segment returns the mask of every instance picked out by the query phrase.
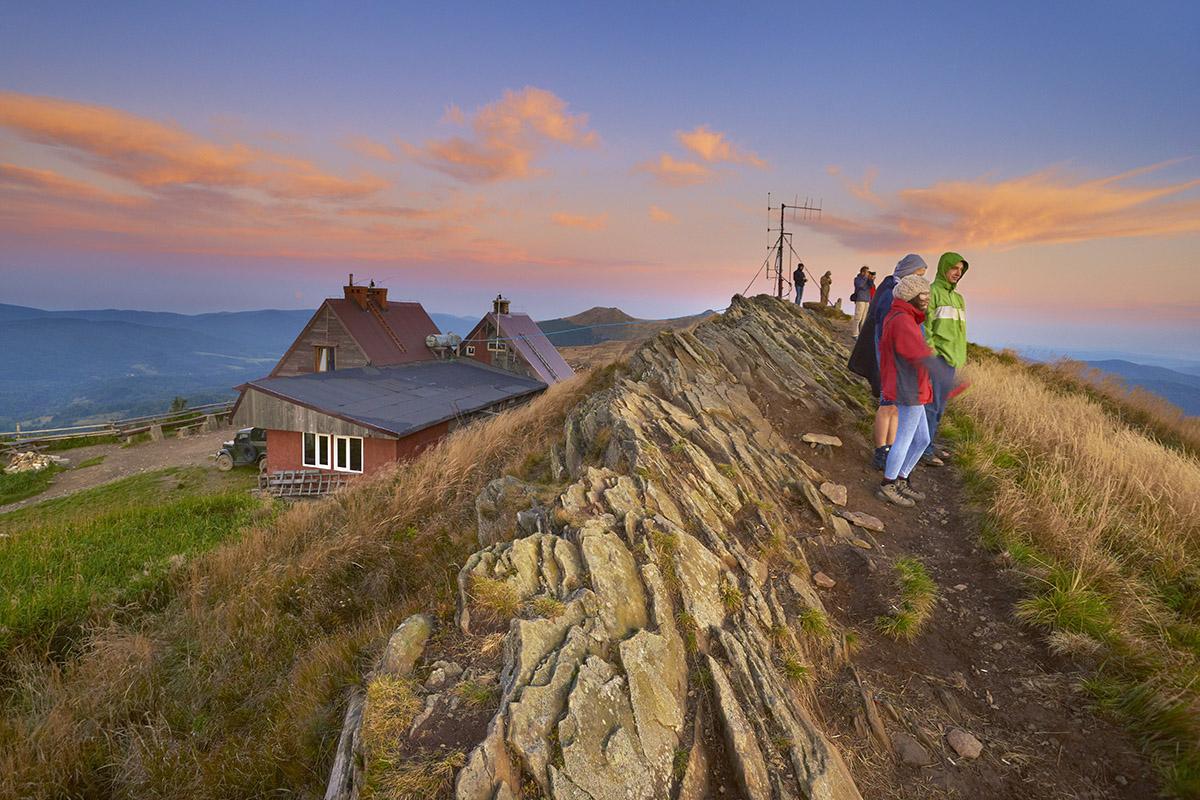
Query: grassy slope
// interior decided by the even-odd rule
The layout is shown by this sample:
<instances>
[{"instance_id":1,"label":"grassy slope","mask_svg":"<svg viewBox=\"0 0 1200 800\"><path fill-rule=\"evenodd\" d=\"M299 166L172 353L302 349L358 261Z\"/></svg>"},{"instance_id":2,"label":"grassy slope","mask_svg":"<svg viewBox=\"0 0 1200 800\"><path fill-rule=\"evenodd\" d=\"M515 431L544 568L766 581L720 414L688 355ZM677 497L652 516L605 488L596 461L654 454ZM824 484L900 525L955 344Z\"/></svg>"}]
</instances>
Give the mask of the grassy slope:
<instances>
[{"instance_id":1,"label":"grassy slope","mask_svg":"<svg viewBox=\"0 0 1200 800\"><path fill-rule=\"evenodd\" d=\"M59 467L53 465L43 470L13 473L0 472L0 506L21 501L45 491L50 485L55 474L63 470Z\"/></svg>"},{"instance_id":2,"label":"grassy slope","mask_svg":"<svg viewBox=\"0 0 1200 800\"><path fill-rule=\"evenodd\" d=\"M974 384L952 415L945 431L960 443L958 456L975 496L987 510L987 543L1002 551L1030 577L1030 596L1020 604L1017 615L1048 630L1051 646L1091 667L1088 685L1100 705L1134 729L1161 766L1167 787L1180 797L1200 796L1200 465L1173 417L1157 417L1135 397L1128 402L1118 393L1083 390L1071 373L1027 365L980 350L967 375Z\"/></svg>"},{"instance_id":3,"label":"grassy slope","mask_svg":"<svg viewBox=\"0 0 1200 800\"><path fill-rule=\"evenodd\" d=\"M611 368L557 385L528 405L460 431L416 459L321 502L298 505L270 523L254 527L192 563L166 607L131 624L114 623L91 634L81 652L61 669L35 664L0 702L0 797L160 797L219 798L318 795L325 780L348 688L356 684L392 626L416 608L451 613L457 564L474 549L474 498L487 481L504 472L544 476L544 457L572 406L613 379Z\"/></svg>"},{"instance_id":4,"label":"grassy slope","mask_svg":"<svg viewBox=\"0 0 1200 800\"><path fill-rule=\"evenodd\" d=\"M210 548L244 525L257 502L247 493L255 476L246 471L217 476L202 468L172 469L143 474L0 516L0 653L18 646L44 652L70 646L88 615L132 603L148 604L162 593L170 573L188 557Z\"/></svg>"}]
</instances>

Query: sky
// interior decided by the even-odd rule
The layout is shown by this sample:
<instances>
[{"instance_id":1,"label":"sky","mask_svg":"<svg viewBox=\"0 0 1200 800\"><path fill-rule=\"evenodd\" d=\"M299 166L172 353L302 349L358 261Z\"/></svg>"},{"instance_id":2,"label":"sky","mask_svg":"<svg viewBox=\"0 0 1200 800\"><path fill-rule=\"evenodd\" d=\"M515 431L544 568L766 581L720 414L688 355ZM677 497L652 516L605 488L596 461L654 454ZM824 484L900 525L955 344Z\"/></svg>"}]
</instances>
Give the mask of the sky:
<instances>
[{"instance_id":1,"label":"sky","mask_svg":"<svg viewBox=\"0 0 1200 800\"><path fill-rule=\"evenodd\" d=\"M639 317L661 318L726 307L732 294L770 290L760 268L774 239L766 206L810 198L823 209L819 218L789 221L793 248L814 275L832 270L835 297L848 297L852 275L864 264L886 274L909 251L933 264L946 249L962 253L972 265L962 284L972 339L1188 355L1200 341L1200 11L1196 3L957 3L727 4L683 3L246 3L227 10L207 3L10 3L0 30L0 302L58 309L108 307L199 312L264 308L311 308L339 292L349 272L440 312L477 315L499 291L539 319L613 305Z\"/></svg>"}]
</instances>

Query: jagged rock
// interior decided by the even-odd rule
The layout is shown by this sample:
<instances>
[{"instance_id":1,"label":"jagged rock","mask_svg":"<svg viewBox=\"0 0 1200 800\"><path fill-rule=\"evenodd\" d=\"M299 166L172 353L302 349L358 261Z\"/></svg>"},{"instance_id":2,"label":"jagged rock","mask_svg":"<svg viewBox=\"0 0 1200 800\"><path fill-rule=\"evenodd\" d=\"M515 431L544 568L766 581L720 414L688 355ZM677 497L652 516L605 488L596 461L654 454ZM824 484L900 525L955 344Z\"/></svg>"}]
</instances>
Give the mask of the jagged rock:
<instances>
[{"instance_id":1,"label":"jagged rock","mask_svg":"<svg viewBox=\"0 0 1200 800\"><path fill-rule=\"evenodd\" d=\"M961 757L967 759L975 759L981 754L983 747L982 743L973 735L959 728L952 728L946 733L947 744Z\"/></svg>"},{"instance_id":2,"label":"jagged rock","mask_svg":"<svg viewBox=\"0 0 1200 800\"><path fill-rule=\"evenodd\" d=\"M429 691L439 691L455 683L462 674L463 670L461 666L456 663L439 660L432 665L431 672L424 685L425 689Z\"/></svg>"},{"instance_id":3,"label":"jagged rock","mask_svg":"<svg viewBox=\"0 0 1200 800\"><path fill-rule=\"evenodd\" d=\"M742 790L749 800L770 800L771 793L767 767L751 726L721 665L709 655L706 662L713 679L718 715L721 719L727 752L734 768L735 775Z\"/></svg>"},{"instance_id":4,"label":"jagged rock","mask_svg":"<svg viewBox=\"0 0 1200 800\"><path fill-rule=\"evenodd\" d=\"M885 528L883 522L876 517L863 512L839 510L838 514L850 522L870 531L883 532Z\"/></svg>"},{"instance_id":5,"label":"jagged rock","mask_svg":"<svg viewBox=\"0 0 1200 800\"><path fill-rule=\"evenodd\" d=\"M838 506L845 506L848 499L848 491L846 486L826 481L820 484L820 492L831 502Z\"/></svg>"},{"instance_id":6,"label":"jagged rock","mask_svg":"<svg viewBox=\"0 0 1200 800\"><path fill-rule=\"evenodd\" d=\"M416 662L420 657L434 624L433 618L425 614L416 614L408 618L398 626L389 639L380 661L379 672L399 677L407 676L411 673Z\"/></svg>"},{"instance_id":7,"label":"jagged rock","mask_svg":"<svg viewBox=\"0 0 1200 800\"><path fill-rule=\"evenodd\" d=\"M908 733L900 732L892 737L892 743L898 758L905 764L918 767L930 765L933 760L924 746Z\"/></svg>"},{"instance_id":8,"label":"jagged rock","mask_svg":"<svg viewBox=\"0 0 1200 800\"><path fill-rule=\"evenodd\" d=\"M811 445L822 445L832 447L842 447L842 442L839 437L832 435L816 433L807 433L802 436L802 441Z\"/></svg>"},{"instance_id":9,"label":"jagged rock","mask_svg":"<svg viewBox=\"0 0 1200 800\"><path fill-rule=\"evenodd\" d=\"M616 672L610 663L591 655L580 668L568 701L568 712L558 727L558 740L562 749L562 768L549 767L551 788L556 798L567 785L583 791L595 800L654 800L665 795L670 774L648 762L639 743L637 725L625 677Z\"/></svg>"},{"instance_id":10,"label":"jagged rock","mask_svg":"<svg viewBox=\"0 0 1200 800\"><path fill-rule=\"evenodd\" d=\"M737 783L726 790L750 798L861 800L844 762L775 665L776 636L794 626L795 602L782 603L760 550L795 534L790 509L776 509L789 485L803 495L828 530L853 538L848 521L834 515L818 486L827 482L773 425L777 397L820 422L861 407L845 368L846 350L828 339L819 323L774 300L735 298L726 314L691 331L674 331L653 338L630 357L615 385L580 402L564 423L562 444L551 451L551 471L568 482L553 508L544 509L561 535L546 533L538 505L508 506L506 523L528 536L494 543L471 555L459 573L459 627L470 632L474 583L484 578L504 583L523 608L504 633L499 701L485 738L472 750L456 781L457 800L493 800L521 796L520 780L532 779L549 800L630 800L703 796L717 767L696 731L680 784L673 782L673 761L689 714L724 735ZM803 608L824 611L801 547L791 547L788 582ZM705 693L690 685L688 651L694 646L713 675L714 703L708 710L687 707ZM553 613L541 613L531 601L547 595L560 601ZM792 648L813 647L793 636Z\"/></svg>"},{"instance_id":11,"label":"jagged rock","mask_svg":"<svg viewBox=\"0 0 1200 800\"><path fill-rule=\"evenodd\" d=\"M833 531L835 535L842 539L854 539L853 531L849 524L846 520L839 516L831 518Z\"/></svg>"},{"instance_id":12,"label":"jagged rock","mask_svg":"<svg viewBox=\"0 0 1200 800\"><path fill-rule=\"evenodd\" d=\"M872 549L872 545L864 539L858 538L851 538L851 543L852 545L861 549L866 550Z\"/></svg>"},{"instance_id":13,"label":"jagged rock","mask_svg":"<svg viewBox=\"0 0 1200 800\"><path fill-rule=\"evenodd\" d=\"M813 582L819 587L828 589L836 587L836 581L823 572L817 571L813 576Z\"/></svg>"},{"instance_id":14,"label":"jagged rock","mask_svg":"<svg viewBox=\"0 0 1200 800\"><path fill-rule=\"evenodd\" d=\"M475 504L477 523L477 538L482 547L514 538L518 520L517 512L528 508L537 495L537 488L510 475L507 475L489 482L476 498Z\"/></svg>"}]
</instances>

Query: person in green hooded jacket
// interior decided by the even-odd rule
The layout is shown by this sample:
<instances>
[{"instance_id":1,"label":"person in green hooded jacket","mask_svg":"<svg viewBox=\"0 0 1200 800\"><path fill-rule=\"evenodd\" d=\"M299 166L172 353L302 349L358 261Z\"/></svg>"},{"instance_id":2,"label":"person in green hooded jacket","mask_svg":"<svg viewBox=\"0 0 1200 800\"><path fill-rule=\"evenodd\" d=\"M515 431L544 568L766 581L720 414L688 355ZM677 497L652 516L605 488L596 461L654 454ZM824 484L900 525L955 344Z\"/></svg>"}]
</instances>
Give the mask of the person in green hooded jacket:
<instances>
[{"instance_id":1,"label":"person in green hooded jacket","mask_svg":"<svg viewBox=\"0 0 1200 800\"><path fill-rule=\"evenodd\" d=\"M968 263L959 253L947 252L940 257L936 277L932 283L928 314L925 326L926 340L935 354L949 369L942 371L941 379L933 382L933 401L925 406L930 440L923 458L927 463L940 466L943 462L936 453L933 442L950 393L955 385L955 371L965 365L967 349L965 300L956 288L969 267Z\"/></svg>"}]
</instances>

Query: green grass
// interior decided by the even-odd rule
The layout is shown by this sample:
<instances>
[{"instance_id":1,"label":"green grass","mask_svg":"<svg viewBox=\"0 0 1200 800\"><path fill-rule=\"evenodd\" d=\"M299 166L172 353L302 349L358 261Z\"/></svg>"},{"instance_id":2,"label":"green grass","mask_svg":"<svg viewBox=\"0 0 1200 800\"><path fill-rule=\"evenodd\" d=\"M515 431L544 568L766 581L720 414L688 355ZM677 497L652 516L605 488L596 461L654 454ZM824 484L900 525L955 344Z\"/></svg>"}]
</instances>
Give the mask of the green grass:
<instances>
[{"instance_id":1,"label":"green grass","mask_svg":"<svg viewBox=\"0 0 1200 800\"><path fill-rule=\"evenodd\" d=\"M55 474L63 470L56 465L51 465L43 470L13 473L0 473L0 506L21 501L45 491L50 485Z\"/></svg>"},{"instance_id":2,"label":"green grass","mask_svg":"<svg viewBox=\"0 0 1200 800\"><path fill-rule=\"evenodd\" d=\"M163 600L171 571L186 558L213 547L246 524L259 502L246 492L254 476L242 472L215 478L211 470L192 468L146 473L0 516L0 652L20 643L55 650L70 646L82 625L93 615L126 604L153 606Z\"/></svg>"},{"instance_id":3,"label":"green grass","mask_svg":"<svg viewBox=\"0 0 1200 800\"><path fill-rule=\"evenodd\" d=\"M104 444L115 444L119 442L119 436L109 434L105 435L86 436L49 442L42 446L43 451L61 451Z\"/></svg>"},{"instance_id":4,"label":"green grass","mask_svg":"<svg viewBox=\"0 0 1200 800\"><path fill-rule=\"evenodd\" d=\"M75 469L81 469L99 465L105 461L105 455L99 455L82 462L75 466Z\"/></svg>"},{"instance_id":5,"label":"green grass","mask_svg":"<svg viewBox=\"0 0 1200 800\"><path fill-rule=\"evenodd\" d=\"M877 619L876 624L883 633L903 641L911 641L918 636L934 607L937 595L936 585L921 562L915 558L906 557L897 560L894 565L900 596L894 611Z\"/></svg>"}]
</instances>

